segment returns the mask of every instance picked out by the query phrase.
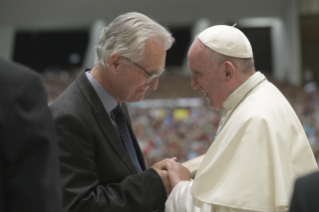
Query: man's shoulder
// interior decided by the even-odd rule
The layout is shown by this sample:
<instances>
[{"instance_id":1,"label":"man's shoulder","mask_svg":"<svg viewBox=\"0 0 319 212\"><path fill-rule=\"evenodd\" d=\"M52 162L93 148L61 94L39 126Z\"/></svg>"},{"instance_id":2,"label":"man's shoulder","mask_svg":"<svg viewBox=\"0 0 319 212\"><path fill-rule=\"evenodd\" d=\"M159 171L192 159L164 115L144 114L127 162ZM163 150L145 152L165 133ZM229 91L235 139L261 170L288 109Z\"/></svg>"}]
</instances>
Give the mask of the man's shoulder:
<instances>
[{"instance_id":1,"label":"man's shoulder","mask_svg":"<svg viewBox=\"0 0 319 212\"><path fill-rule=\"evenodd\" d=\"M86 101L85 97L77 85L77 81L74 81L70 86L65 89L62 93L50 106L50 108L53 114L53 116L55 116L60 113L73 113L86 106Z\"/></svg>"},{"instance_id":2,"label":"man's shoulder","mask_svg":"<svg viewBox=\"0 0 319 212\"><path fill-rule=\"evenodd\" d=\"M275 97L276 98L285 99L281 92L275 85L268 81L266 81L264 82L254 89L253 90L252 95L254 98L258 98L259 101L267 101L271 100ZM273 102L272 100L271 102Z\"/></svg>"},{"instance_id":3,"label":"man's shoulder","mask_svg":"<svg viewBox=\"0 0 319 212\"><path fill-rule=\"evenodd\" d=\"M3 103L0 107L2 111L8 111L12 106L12 104L18 100L20 101L24 101L24 103L16 103L20 106L27 106L26 102L33 102L39 99L43 100L46 99L46 95L41 78L36 72L26 67L0 58L0 84L3 91L0 96L0 101Z\"/></svg>"},{"instance_id":4,"label":"man's shoulder","mask_svg":"<svg viewBox=\"0 0 319 212\"><path fill-rule=\"evenodd\" d=\"M273 84L268 82L261 86L256 89L252 94L247 96L247 98L243 103L244 107L242 108L247 112L243 113L250 117L253 117L267 119L271 119L276 116L281 116L284 114L289 114L294 113L292 108L290 104L287 100L277 88Z\"/></svg>"},{"instance_id":5,"label":"man's shoulder","mask_svg":"<svg viewBox=\"0 0 319 212\"><path fill-rule=\"evenodd\" d=\"M0 65L1 69L0 76L0 84L5 87L6 86L15 87L13 86L20 87L21 87L21 83L28 79L32 79L32 81L39 81L40 83L41 79L40 76L34 71L22 65L0 58Z\"/></svg>"}]
</instances>

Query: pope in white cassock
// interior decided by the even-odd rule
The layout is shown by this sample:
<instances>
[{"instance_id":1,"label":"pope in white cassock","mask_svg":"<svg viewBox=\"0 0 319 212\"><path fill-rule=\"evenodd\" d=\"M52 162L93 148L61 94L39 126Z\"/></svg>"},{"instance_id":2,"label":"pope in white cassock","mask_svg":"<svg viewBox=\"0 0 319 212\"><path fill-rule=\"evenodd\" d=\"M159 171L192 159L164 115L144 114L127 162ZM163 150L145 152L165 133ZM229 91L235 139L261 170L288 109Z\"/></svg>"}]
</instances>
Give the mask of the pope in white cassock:
<instances>
[{"instance_id":1,"label":"pope in white cassock","mask_svg":"<svg viewBox=\"0 0 319 212\"><path fill-rule=\"evenodd\" d=\"M276 87L266 79L262 73L255 71L251 45L243 33L234 27L220 25L211 27L200 33L190 48L188 55L189 65L192 72L192 87L203 91L205 96L209 101L210 106L219 111L224 108L225 114L221 120L215 141L210 147L200 165L194 180L189 182L186 177L170 171L171 167L179 165L171 159L164 165L168 171L171 182L172 191L166 203L166 212L250 212L261 211L266 212L287 211L295 179L310 172L317 170L317 164L302 126L293 109L286 99Z\"/></svg>"}]
</instances>

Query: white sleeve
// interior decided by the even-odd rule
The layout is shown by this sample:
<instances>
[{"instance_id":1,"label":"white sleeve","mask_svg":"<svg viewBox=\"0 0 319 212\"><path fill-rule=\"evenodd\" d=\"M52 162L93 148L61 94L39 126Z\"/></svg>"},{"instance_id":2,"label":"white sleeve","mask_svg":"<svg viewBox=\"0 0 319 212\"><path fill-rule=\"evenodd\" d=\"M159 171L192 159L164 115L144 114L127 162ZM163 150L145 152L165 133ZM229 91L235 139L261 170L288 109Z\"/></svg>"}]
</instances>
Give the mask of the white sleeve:
<instances>
[{"instance_id":1,"label":"white sleeve","mask_svg":"<svg viewBox=\"0 0 319 212\"><path fill-rule=\"evenodd\" d=\"M165 212L201 212L201 209L196 206L194 202L194 199L191 194L191 187L193 183L193 181L180 181L174 188L171 192L165 204Z\"/></svg>"},{"instance_id":2,"label":"white sleeve","mask_svg":"<svg viewBox=\"0 0 319 212\"><path fill-rule=\"evenodd\" d=\"M165 212L256 212L258 211L245 210L241 209L233 208L217 205L205 203L200 202L193 198L191 194L191 189L193 182L194 181L180 181L174 188L170 194L165 204Z\"/></svg>"},{"instance_id":3,"label":"white sleeve","mask_svg":"<svg viewBox=\"0 0 319 212\"><path fill-rule=\"evenodd\" d=\"M212 204L211 206L210 204L211 208L210 212L259 212L257 211L247 210L243 209L233 208L223 206L215 205ZM204 203L202 204L206 204L208 203Z\"/></svg>"}]
</instances>

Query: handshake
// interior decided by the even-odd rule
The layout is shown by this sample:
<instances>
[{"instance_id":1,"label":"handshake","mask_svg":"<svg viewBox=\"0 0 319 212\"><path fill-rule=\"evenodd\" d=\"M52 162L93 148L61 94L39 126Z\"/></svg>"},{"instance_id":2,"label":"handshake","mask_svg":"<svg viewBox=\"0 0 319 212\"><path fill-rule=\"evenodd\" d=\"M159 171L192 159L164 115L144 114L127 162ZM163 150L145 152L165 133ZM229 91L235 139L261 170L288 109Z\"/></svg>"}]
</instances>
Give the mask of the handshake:
<instances>
[{"instance_id":1,"label":"handshake","mask_svg":"<svg viewBox=\"0 0 319 212\"><path fill-rule=\"evenodd\" d=\"M189 169L180 164L180 163L176 162L176 158L175 157L170 159L168 158L154 164L151 168L153 168L158 173L161 178L166 191L167 196L168 196L174 187L181 181L189 181L191 176L190 173Z\"/></svg>"}]
</instances>

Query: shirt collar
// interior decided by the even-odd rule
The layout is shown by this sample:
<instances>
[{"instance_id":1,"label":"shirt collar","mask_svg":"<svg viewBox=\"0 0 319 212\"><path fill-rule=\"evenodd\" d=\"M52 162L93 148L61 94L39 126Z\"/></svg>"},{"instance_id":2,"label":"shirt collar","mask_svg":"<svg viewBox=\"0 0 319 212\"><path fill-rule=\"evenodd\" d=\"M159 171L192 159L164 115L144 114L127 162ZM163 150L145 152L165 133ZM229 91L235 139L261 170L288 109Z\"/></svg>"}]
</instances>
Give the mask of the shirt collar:
<instances>
[{"instance_id":1,"label":"shirt collar","mask_svg":"<svg viewBox=\"0 0 319 212\"><path fill-rule=\"evenodd\" d=\"M224 107L226 111L232 110L242 99L247 93L251 89L261 80L265 78L265 76L259 72L256 72L251 76L242 84L233 92L231 94L225 101L223 104L223 108Z\"/></svg>"},{"instance_id":2,"label":"shirt collar","mask_svg":"<svg viewBox=\"0 0 319 212\"><path fill-rule=\"evenodd\" d=\"M109 116L111 112L118 104L118 103L113 96L110 95L107 90L102 87L99 82L96 81L93 76L89 73L91 71L87 71L86 74L86 75L88 79L92 85L94 89L98 95L105 109L108 112Z\"/></svg>"}]
</instances>

